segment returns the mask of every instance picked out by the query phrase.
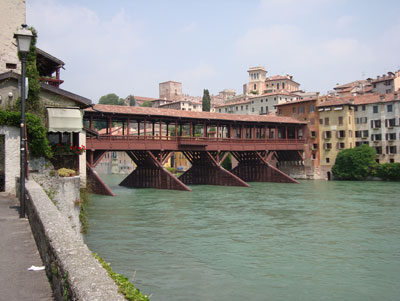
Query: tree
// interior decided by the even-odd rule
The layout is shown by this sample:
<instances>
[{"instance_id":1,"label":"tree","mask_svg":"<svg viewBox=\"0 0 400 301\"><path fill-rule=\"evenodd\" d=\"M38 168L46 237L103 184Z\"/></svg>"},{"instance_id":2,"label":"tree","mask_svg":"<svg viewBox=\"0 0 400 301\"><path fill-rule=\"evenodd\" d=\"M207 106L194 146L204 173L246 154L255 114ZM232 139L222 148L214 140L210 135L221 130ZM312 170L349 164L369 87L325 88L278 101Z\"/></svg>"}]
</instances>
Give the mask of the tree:
<instances>
[{"instance_id":1,"label":"tree","mask_svg":"<svg viewBox=\"0 0 400 301\"><path fill-rule=\"evenodd\" d=\"M203 91L202 106L202 111L208 111L208 112L210 111L210 107L211 101L208 89L204 89Z\"/></svg>"},{"instance_id":2,"label":"tree","mask_svg":"<svg viewBox=\"0 0 400 301\"><path fill-rule=\"evenodd\" d=\"M129 106L135 106L136 102L135 98L133 98L135 97L131 95L128 97L129 101Z\"/></svg>"},{"instance_id":3,"label":"tree","mask_svg":"<svg viewBox=\"0 0 400 301\"><path fill-rule=\"evenodd\" d=\"M384 164L379 164L377 169L376 176L384 180L399 181L400 181L400 163L382 163Z\"/></svg>"},{"instance_id":4,"label":"tree","mask_svg":"<svg viewBox=\"0 0 400 301\"><path fill-rule=\"evenodd\" d=\"M332 168L332 172L335 177L341 180L362 180L369 176L373 175L375 171L377 164L375 161L376 152L375 149L366 145L363 145L358 147L350 149L346 149L342 151L338 154L334 165Z\"/></svg>"},{"instance_id":5,"label":"tree","mask_svg":"<svg viewBox=\"0 0 400 301\"><path fill-rule=\"evenodd\" d=\"M152 107L152 105L151 101L144 101L141 106L142 107Z\"/></svg>"},{"instance_id":6,"label":"tree","mask_svg":"<svg viewBox=\"0 0 400 301\"><path fill-rule=\"evenodd\" d=\"M120 98L115 93L112 93L105 95L101 97L100 96L99 103L100 104L119 105L125 105L124 99Z\"/></svg>"}]
</instances>

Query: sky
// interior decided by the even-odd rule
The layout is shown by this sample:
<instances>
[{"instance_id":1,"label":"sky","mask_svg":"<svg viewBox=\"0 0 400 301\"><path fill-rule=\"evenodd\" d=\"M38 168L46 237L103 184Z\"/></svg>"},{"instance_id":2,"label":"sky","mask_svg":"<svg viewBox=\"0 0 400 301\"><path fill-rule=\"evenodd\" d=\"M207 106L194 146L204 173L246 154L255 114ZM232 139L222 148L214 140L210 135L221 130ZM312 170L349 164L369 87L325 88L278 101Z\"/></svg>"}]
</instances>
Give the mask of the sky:
<instances>
[{"instance_id":1,"label":"sky","mask_svg":"<svg viewBox=\"0 0 400 301\"><path fill-rule=\"evenodd\" d=\"M102 95L114 93L123 98L129 95L158 97L158 83L170 80L182 82L183 93L201 97L205 88L215 95L224 89L235 89L237 94L242 93L243 85L248 82L248 67L253 66L263 66L268 71L267 76L291 74L302 90L325 93L336 85L400 70L400 1L340 0L160 0L141 1L137 0L27 0L27 23L38 31L38 47L64 61L65 69L60 73L64 83L61 88L91 99L95 104Z\"/></svg>"}]
</instances>

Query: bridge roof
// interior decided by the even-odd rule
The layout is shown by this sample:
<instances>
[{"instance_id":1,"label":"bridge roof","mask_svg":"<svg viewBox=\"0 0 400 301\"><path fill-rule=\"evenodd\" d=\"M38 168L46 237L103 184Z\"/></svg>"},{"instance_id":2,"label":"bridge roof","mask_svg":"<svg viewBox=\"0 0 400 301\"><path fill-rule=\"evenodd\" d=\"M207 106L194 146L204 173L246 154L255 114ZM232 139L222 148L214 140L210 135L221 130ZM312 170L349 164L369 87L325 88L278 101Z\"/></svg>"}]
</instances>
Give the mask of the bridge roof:
<instances>
[{"instance_id":1,"label":"bridge roof","mask_svg":"<svg viewBox=\"0 0 400 301\"><path fill-rule=\"evenodd\" d=\"M275 123L298 124L307 124L303 122L290 117L271 115L246 115L230 114L218 113L204 112L184 111L169 109L152 108L144 107L125 106L107 105L97 104L92 107L85 109L85 112L109 114L114 115L124 115L141 116L145 117L149 116L156 117L172 118L174 119L179 118L205 120L247 122L266 123Z\"/></svg>"}]
</instances>

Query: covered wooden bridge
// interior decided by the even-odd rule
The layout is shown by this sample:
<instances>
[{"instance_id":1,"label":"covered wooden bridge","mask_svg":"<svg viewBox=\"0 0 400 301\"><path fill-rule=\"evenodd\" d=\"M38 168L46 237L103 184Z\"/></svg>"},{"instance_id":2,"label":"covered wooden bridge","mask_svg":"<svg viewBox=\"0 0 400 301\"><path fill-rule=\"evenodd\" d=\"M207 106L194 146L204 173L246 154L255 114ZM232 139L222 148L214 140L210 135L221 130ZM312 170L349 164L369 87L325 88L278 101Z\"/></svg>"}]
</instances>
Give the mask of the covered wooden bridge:
<instances>
[{"instance_id":1,"label":"covered wooden bridge","mask_svg":"<svg viewBox=\"0 0 400 301\"><path fill-rule=\"evenodd\" d=\"M200 184L234 186L249 186L245 181L272 182L297 182L275 167L271 162L282 161L303 161L302 154L304 150L304 136L306 123L291 118L271 115L238 115L204 112L197 112L138 107L106 105L97 104L85 110L84 121L87 131L87 165L89 181L94 192L113 196L112 192L103 182L93 169L108 151L125 151L138 167L119 184L130 187L148 187L166 189L191 190L187 185ZM191 164L191 168L178 178L162 167L175 151L182 152ZM224 169L221 165L230 152L239 164L231 171ZM120 131L112 131L117 127Z\"/></svg>"}]
</instances>

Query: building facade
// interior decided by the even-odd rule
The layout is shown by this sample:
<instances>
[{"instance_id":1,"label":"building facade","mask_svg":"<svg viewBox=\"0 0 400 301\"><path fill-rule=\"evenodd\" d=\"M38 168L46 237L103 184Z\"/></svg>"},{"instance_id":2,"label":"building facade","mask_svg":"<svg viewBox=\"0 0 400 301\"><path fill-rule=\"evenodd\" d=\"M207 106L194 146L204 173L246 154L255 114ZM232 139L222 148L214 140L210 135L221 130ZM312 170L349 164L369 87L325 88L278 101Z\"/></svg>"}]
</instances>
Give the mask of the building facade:
<instances>
[{"instance_id":1,"label":"building facade","mask_svg":"<svg viewBox=\"0 0 400 301\"><path fill-rule=\"evenodd\" d=\"M320 167L320 171L319 173L321 178L330 180L332 177L331 169L335 162L337 154L344 149L355 147L355 135L354 112L354 102L351 100L336 98L329 98L317 105L319 116L319 137Z\"/></svg>"},{"instance_id":2,"label":"building facade","mask_svg":"<svg viewBox=\"0 0 400 301\"><path fill-rule=\"evenodd\" d=\"M400 163L400 105L399 92L384 94L379 95L377 94L354 97L355 111L355 140L356 146L366 144L375 148L377 154L375 159L379 163Z\"/></svg>"},{"instance_id":3,"label":"building facade","mask_svg":"<svg viewBox=\"0 0 400 301\"><path fill-rule=\"evenodd\" d=\"M308 122L306 132L301 134L305 140L305 149L303 157L304 159L305 177L309 179L317 179L321 178L320 171L320 155L319 144L320 146L319 138L319 114L317 107L321 100L316 97L314 98L307 98L295 101L288 102L277 105L278 109L279 115L292 117L298 120Z\"/></svg>"}]
</instances>

